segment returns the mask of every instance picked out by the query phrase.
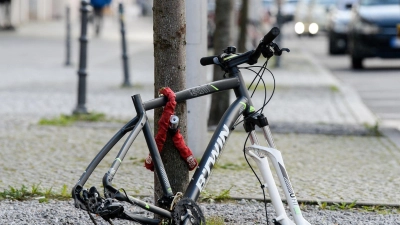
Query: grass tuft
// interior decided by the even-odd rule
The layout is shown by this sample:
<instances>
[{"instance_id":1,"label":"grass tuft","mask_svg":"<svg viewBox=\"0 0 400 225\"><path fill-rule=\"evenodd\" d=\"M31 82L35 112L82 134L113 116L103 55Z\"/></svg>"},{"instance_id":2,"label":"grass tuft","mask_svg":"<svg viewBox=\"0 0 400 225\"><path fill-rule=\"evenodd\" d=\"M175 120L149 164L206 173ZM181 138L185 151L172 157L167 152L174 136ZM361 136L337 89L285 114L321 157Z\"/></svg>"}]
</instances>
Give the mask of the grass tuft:
<instances>
[{"instance_id":1,"label":"grass tuft","mask_svg":"<svg viewBox=\"0 0 400 225\"><path fill-rule=\"evenodd\" d=\"M221 217L216 216L213 216L206 218L206 224L211 225L224 225L225 223L224 224L224 219Z\"/></svg>"},{"instance_id":2,"label":"grass tuft","mask_svg":"<svg viewBox=\"0 0 400 225\"><path fill-rule=\"evenodd\" d=\"M205 202L221 202L226 201L231 199L230 192L231 188L222 190L221 192L217 194L213 193L210 193L206 191L203 191L200 198L200 201Z\"/></svg>"},{"instance_id":3,"label":"grass tuft","mask_svg":"<svg viewBox=\"0 0 400 225\"><path fill-rule=\"evenodd\" d=\"M49 199L51 199L66 200L71 198L71 194L69 193L67 185L63 185L63 186L60 193L56 193L53 191L53 187L47 188L49 189L44 189L40 188L40 184L41 183L32 185L30 190L24 185L22 185L19 189L11 186L10 185L8 190L3 190L3 192L0 192L0 200L8 199L22 201L26 200L37 199L41 202L48 202Z\"/></svg>"},{"instance_id":4,"label":"grass tuft","mask_svg":"<svg viewBox=\"0 0 400 225\"><path fill-rule=\"evenodd\" d=\"M106 117L105 114L101 113L91 112L93 113L83 114L76 114L68 115L62 114L58 117L53 118L49 119L40 119L38 123L40 125L44 125L63 126L67 126L73 124L74 122L81 121L95 122L100 121L106 121Z\"/></svg>"},{"instance_id":5,"label":"grass tuft","mask_svg":"<svg viewBox=\"0 0 400 225\"><path fill-rule=\"evenodd\" d=\"M369 131L370 135L371 135L379 137L383 136L380 130L379 129L379 125L378 123L379 122L375 123L375 125L364 124L365 128Z\"/></svg>"}]
</instances>

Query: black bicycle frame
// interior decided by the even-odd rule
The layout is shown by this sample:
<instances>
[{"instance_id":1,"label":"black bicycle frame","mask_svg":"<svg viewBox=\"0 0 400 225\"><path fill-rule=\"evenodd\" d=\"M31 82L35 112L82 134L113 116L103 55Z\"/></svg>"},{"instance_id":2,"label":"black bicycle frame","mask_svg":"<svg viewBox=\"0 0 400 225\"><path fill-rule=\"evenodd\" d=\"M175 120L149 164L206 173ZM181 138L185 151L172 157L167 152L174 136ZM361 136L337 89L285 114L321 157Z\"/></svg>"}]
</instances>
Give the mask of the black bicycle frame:
<instances>
[{"instance_id":1,"label":"black bicycle frame","mask_svg":"<svg viewBox=\"0 0 400 225\"><path fill-rule=\"evenodd\" d=\"M133 197L122 195L119 191L112 187L112 180L120 165L131 145L142 129L154 164L155 169L165 197L172 197L174 194L172 190L151 130L149 122L147 118L146 111L165 106L167 99L163 97L156 98L146 102L142 102L140 95L131 96L138 115L120 129L100 151L88 166L73 189L72 193L76 206L85 209L85 207L79 193L94 170L113 147L126 133L131 132L108 171L103 178L103 184L106 197L115 198L119 200L128 201L144 209L168 218L172 218L170 212L157 206L151 205ZM197 200L208 179L214 165L220 155L237 119L246 111L252 108L251 99L247 90L241 74L236 66L229 69L229 78L184 90L175 93L177 103L191 99L227 90L233 89L236 95L236 99L225 112L218 125L206 149L201 161L194 174L183 197L188 197L195 201Z\"/></svg>"}]
</instances>

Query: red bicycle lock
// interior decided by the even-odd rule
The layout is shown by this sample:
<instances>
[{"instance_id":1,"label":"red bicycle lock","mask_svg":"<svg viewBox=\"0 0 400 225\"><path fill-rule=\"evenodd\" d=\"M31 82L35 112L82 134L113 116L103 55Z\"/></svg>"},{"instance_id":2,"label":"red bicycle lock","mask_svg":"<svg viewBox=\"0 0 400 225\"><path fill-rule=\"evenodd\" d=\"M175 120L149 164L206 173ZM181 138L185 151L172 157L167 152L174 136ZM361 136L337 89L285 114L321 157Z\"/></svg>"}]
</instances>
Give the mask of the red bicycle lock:
<instances>
[{"instance_id":1,"label":"red bicycle lock","mask_svg":"<svg viewBox=\"0 0 400 225\"><path fill-rule=\"evenodd\" d=\"M160 89L159 93L168 98L168 102L164 108L161 118L158 122L159 127L155 139L159 152L161 152L165 143L171 119L174 123L178 121L177 117L173 117L174 115L176 104L177 104L175 100L176 96L174 92L168 87ZM186 144L178 128L173 130L175 132L172 138L174 145L179 152L181 157L187 164L189 171L191 171L196 168L198 164L192 152ZM145 167L150 170L154 172L154 165L152 159L149 154L145 161Z\"/></svg>"}]
</instances>

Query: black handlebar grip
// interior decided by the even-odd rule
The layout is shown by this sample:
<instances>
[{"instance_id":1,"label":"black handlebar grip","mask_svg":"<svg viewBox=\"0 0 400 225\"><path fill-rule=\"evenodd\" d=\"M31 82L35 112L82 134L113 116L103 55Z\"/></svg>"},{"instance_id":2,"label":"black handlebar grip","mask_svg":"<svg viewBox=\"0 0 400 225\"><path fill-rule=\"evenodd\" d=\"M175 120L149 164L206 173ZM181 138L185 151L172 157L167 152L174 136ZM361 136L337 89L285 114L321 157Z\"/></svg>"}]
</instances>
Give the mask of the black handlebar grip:
<instances>
[{"instance_id":1,"label":"black handlebar grip","mask_svg":"<svg viewBox=\"0 0 400 225\"><path fill-rule=\"evenodd\" d=\"M219 57L217 56L207 56L209 57L204 57L200 59L200 64L204 66L209 65L215 64L214 59L215 57Z\"/></svg>"},{"instance_id":2,"label":"black handlebar grip","mask_svg":"<svg viewBox=\"0 0 400 225\"><path fill-rule=\"evenodd\" d=\"M280 29L276 27L274 27L264 36L263 41L263 43L267 45L271 43L280 33Z\"/></svg>"}]
</instances>

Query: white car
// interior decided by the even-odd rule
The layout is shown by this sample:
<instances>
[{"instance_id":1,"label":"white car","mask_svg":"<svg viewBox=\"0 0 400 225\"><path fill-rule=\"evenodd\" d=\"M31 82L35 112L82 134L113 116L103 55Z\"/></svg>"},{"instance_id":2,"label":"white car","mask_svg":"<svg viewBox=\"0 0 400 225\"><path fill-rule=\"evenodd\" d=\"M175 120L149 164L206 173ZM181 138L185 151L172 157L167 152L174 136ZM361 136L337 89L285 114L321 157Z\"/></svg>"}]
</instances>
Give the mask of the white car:
<instances>
[{"instance_id":1,"label":"white car","mask_svg":"<svg viewBox=\"0 0 400 225\"><path fill-rule=\"evenodd\" d=\"M316 35L320 31L326 31L327 28L328 14L330 6L336 3L336 0L300 0L297 6L296 11L294 16L295 28L294 26L295 31L298 35L302 35L306 34L311 35Z\"/></svg>"}]
</instances>

